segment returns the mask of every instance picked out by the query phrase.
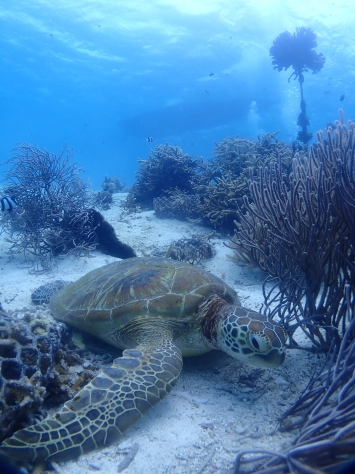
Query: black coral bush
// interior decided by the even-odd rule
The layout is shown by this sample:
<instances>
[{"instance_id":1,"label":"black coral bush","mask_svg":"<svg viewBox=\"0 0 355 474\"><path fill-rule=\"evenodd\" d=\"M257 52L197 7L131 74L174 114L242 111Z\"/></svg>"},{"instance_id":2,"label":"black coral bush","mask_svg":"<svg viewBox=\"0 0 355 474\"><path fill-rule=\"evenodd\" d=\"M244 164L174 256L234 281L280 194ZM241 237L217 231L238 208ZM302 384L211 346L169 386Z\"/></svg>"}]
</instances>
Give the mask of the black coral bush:
<instances>
[{"instance_id":1,"label":"black coral bush","mask_svg":"<svg viewBox=\"0 0 355 474\"><path fill-rule=\"evenodd\" d=\"M2 213L0 222L2 231L10 235L11 253L24 253L30 267L34 270L45 270L50 267L52 257L60 253L64 253L74 249L78 252L84 251L96 244L96 239L87 210L92 207L95 201L94 195L88 189L87 185L80 177L80 168L71 161L72 151L67 147L58 155L40 149L36 146L22 144L14 150L14 154L5 164L8 168L5 177L4 195L15 196L17 205L11 213Z\"/></svg>"}]
</instances>

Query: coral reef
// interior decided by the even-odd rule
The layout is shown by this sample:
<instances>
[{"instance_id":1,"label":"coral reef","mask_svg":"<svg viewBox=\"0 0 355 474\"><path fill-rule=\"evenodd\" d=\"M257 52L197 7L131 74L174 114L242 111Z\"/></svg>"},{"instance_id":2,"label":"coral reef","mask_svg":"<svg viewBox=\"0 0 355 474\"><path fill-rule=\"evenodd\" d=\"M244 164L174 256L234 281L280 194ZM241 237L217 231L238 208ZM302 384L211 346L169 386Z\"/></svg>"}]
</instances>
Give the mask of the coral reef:
<instances>
[{"instance_id":1,"label":"coral reef","mask_svg":"<svg viewBox=\"0 0 355 474\"><path fill-rule=\"evenodd\" d=\"M82 369L83 362L76 347L71 343L71 333L64 324L55 321L49 313L42 309L35 312L24 311L20 320L20 315L7 315L0 305L0 441L10 436L18 429L33 422L36 411L42 408L45 402L56 405L61 403L74 396L76 392L94 376L93 367Z\"/></svg>"},{"instance_id":2,"label":"coral reef","mask_svg":"<svg viewBox=\"0 0 355 474\"><path fill-rule=\"evenodd\" d=\"M113 194L125 191L126 186L124 182L120 182L117 177L108 178L110 177L105 177L102 183L102 191L97 193L97 197L96 201L98 206L99 206L105 210L109 209L111 204L113 203Z\"/></svg>"},{"instance_id":3,"label":"coral reef","mask_svg":"<svg viewBox=\"0 0 355 474\"><path fill-rule=\"evenodd\" d=\"M212 258L214 254L214 250L210 243L204 238L197 236L193 236L195 237L182 239L172 242L165 256L172 259L181 261L185 261L192 264L200 263L203 260L207 259Z\"/></svg>"},{"instance_id":4,"label":"coral reef","mask_svg":"<svg viewBox=\"0 0 355 474\"><path fill-rule=\"evenodd\" d=\"M97 197L96 202L102 209L106 210L110 209L110 206L113 202L113 193L111 193L108 191L102 191L97 193Z\"/></svg>"},{"instance_id":5,"label":"coral reef","mask_svg":"<svg viewBox=\"0 0 355 474\"><path fill-rule=\"evenodd\" d=\"M317 133L318 143L311 150L308 157L297 154L292 162L292 172L288 178L282 176L280 163L273 163L260 169L260 177L250 183L251 200L244 198L244 206L247 212L239 212L240 222L236 222L237 230L232 242L238 247L242 247L260 267L270 275L264 285L266 312L271 316L278 314L285 326L293 346L297 345L292 336L299 325L315 347L321 350L328 350L335 336L338 347L348 324L344 288L347 283L351 285L351 299L355 291L354 254L354 222L353 215L355 200L355 173L353 164L355 149L355 125L350 121L347 129L342 120L334 131L328 127L326 143L321 132Z\"/></svg>"},{"instance_id":6,"label":"coral reef","mask_svg":"<svg viewBox=\"0 0 355 474\"><path fill-rule=\"evenodd\" d=\"M136 174L137 179L130 190L125 203L126 210L133 210L138 207L153 209L153 199L161 197L172 191L179 190L192 195L192 187L191 183L194 179L201 159L193 159L190 155L184 154L180 148L168 144L164 145L157 145L150 153L147 161L139 160L139 168Z\"/></svg>"},{"instance_id":7,"label":"coral reef","mask_svg":"<svg viewBox=\"0 0 355 474\"><path fill-rule=\"evenodd\" d=\"M102 190L111 194L122 192L123 192L126 186L125 182L120 182L118 178L114 177L107 177L105 176L104 180L102 183Z\"/></svg>"},{"instance_id":8,"label":"coral reef","mask_svg":"<svg viewBox=\"0 0 355 474\"><path fill-rule=\"evenodd\" d=\"M191 195L181 191L175 191L166 196L157 197L153 199L153 206L155 213L158 218L174 218L182 220L197 219L198 217L198 213L197 209L200 203L199 197L195 195Z\"/></svg>"},{"instance_id":9,"label":"coral reef","mask_svg":"<svg viewBox=\"0 0 355 474\"><path fill-rule=\"evenodd\" d=\"M10 213L2 213L0 224L2 230L9 234L12 245L10 253L23 253L33 271L47 270L50 266L54 250L50 239L54 236L58 239L60 234L61 243L63 250L73 243L71 232L61 232L63 221L68 214L78 220L82 219L82 210L92 206L94 199L93 194L89 192L86 185L79 176L80 170L75 163L71 163L71 151L66 146L59 156L27 144L22 144L14 150L14 156L4 164L12 166L5 174L6 186L4 190L5 194L15 196L18 206ZM89 235L89 245L91 244Z\"/></svg>"},{"instance_id":10,"label":"coral reef","mask_svg":"<svg viewBox=\"0 0 355 474\"><path fill-rule=\"evenodd\" d=\"M249 195L249 179L259 174L259 169L264 165L278 161L281 165L283 174L288 175L291 168L291 164L294 152L290 146L278 141L275 133L259 136L256 141L248 140L237 137L229 137L216 144L215 151L216 156L207 162L200 159L193 160L189 155L183 155L180 149L169 145L157 146L155 151L151 153L147 161L141 162L137 175L138 179L131 189L124 205L129 212L140 206L151 209L153 207L158 217L167 218L187 219L229 232L234 231L234 220L239 219L239 213L238 208L243 207L243 195Z\"/></svg>"},{"instance_id":11,"label":"coral reef","mask_svg":"<svg viewBox=\"0 0 355 474\"><path fill-rule=\"evenodd\" d=\"M239 219L239 213L238 209L243 207L243 200L245 195L249 195L249 180L259 174L259 170L265 165L275 162L281 163L282 173L287 175L291 167L293 152L291 148L283 142L277 142L276 133L259 136L256 141L242 139L237 137L228 137L215 146L215 157L200 167L200 174L193 184L194 191L200 198L200 204L197 208L200 222L229 232L234 230L234 221Z\"/></svg>"},{"instance_id":12,"label":"coral reef","mask_svg":"<svg viewBox=\"0 0 355 474\"><path fill-rule=\"evenodd\" d=\"M80 170L74 163L70 163L71 151L66 147L59 156L31 145L23 144L14 150L15 154L7 163L11 165L11 169L5 173L7 185L4 190L4 194L16 196L17 205L11 213L0 213L0 229L10 235L11 244L10 254L24 253L31 271L45 271L51 268L53 257L64 253L71 252L78 256L84 255L96 248L115 257L126 258L135 255L134 251L128 246L119 242L112 227L107 223L99 212L91 207L97 202L97 198L88 190L86 185L79 177Z\"/></svg>"}]
</instances>

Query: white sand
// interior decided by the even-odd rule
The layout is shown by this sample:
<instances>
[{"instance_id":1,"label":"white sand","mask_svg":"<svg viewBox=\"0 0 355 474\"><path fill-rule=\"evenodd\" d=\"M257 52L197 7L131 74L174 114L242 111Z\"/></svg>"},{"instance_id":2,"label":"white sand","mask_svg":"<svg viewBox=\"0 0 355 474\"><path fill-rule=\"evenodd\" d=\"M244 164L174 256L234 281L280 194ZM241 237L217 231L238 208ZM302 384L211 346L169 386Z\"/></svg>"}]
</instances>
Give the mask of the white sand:
<instances>
[{"instance_id":1,"label":"white sand","mask_svg":"<svg viewBox=\"0 0 355 474\"><path fill-rule=\"evenodd\" d=\"M289 351L283 367L270 370L245 366L217 350L202 356L185 359L183 371L173 392L113 445L81 457L76 460L55 465L57 471L64 474L80 474L96 472L116 473L119 464L127 455L134 442L139 444L138 452L131 464L123 471L127 474L196 473L231 473L236 453L245 449L265 448L275 451L283 451L290 444L296 433L280 433L277 429L277 419L299 395L307 383L310 376L321 364L319 357L302 351ZM24 308L35 308L30 299L30 293L40 285L56 279L74 280L91 270L116 260L95 251L90 256L78 259L68 256L59 258L53 270L46 274L30 274L21 255L9 262L6 252L9 246L2 234L0 238L0 298L5 310L18 310ZM209 229L176 220L160 220L150 211L127 215L123 213L119 203L125 195L115 194L115 206L102 214L114 226L119 239L132 246L140 257L165 252L172 241L195 234L206 234ZM217 254L210 260L204 262L201 267L215 274L237 290L244 306L258 311L262 302L261 284L265 276L260 270L232 261L233 251L225 246L222 239L214 238L211 241Z\"/></svg>"}]
</instances>

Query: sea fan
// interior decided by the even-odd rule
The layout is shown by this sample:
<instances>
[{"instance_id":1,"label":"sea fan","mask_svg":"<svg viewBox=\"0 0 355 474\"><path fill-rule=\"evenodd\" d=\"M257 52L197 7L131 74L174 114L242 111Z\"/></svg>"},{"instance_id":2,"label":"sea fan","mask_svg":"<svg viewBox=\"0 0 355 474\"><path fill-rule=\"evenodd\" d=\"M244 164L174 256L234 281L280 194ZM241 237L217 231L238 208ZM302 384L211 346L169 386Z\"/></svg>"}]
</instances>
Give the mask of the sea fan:
<instances>
[{"instance_id":1,"label":"sea fan","mask_svg":"<svg viewBox=\"0 0 355 474\"><path fill-rule=\"evenodd\" d=\"M273 43L273 45L270 49L270 54L273 58L272 63L277 71L287 70L290 66L295 70L289 79L294 75L296 80L303 72L310 70L315 74L323 68L326 59L322 53L317 53L313 49L317 46L316 35L311 28L300 27L296 29L296 33L292 34L286 31L277 36Z\"/></svg>"}]
</instances>

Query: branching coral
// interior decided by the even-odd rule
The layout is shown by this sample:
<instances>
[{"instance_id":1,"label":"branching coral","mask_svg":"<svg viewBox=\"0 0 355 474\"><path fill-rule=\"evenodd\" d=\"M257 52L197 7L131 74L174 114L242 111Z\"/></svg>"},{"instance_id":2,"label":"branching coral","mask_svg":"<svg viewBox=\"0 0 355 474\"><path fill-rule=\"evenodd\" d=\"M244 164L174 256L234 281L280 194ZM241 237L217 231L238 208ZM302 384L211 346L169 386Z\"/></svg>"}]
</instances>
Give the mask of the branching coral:
<instances>
[{"instance_id":1,"label":"branching coral","mask_svg":"<svg viewBox=\"0 0 355 474\"><path fill-rule=\"evenodd\" d=\"M238 207L243 205L243 197L249 194L248 180L258 174L259 167L278 160L281 164L283 173L287 173L290 168L293 152L285 143L276 141L276 133L263 135L255 141L242 139L237 137L226 138L215 147L215 157L201 167L199 179L193 183L194 191L200 198L200 204L197 209L201 221L214 227L229 231L233 230L234 219L239 219Z\"/></svg>"},{"instance_id":2,"label":"branching coral","mask_svg":"<svg viewBox=\"0 0 355 474\"><path fill-rule=\"evenodd\" d=\"M32 271L44 271L50 268L54 256L71 251L79 256L98 247L107 253L124 258L136 255L132 249L118 241L111 226L103 218L99 212L92 208L97 201L79 176L80 170L75 163L71 163L71 151L66 147L59 156L31 145L23 144L14 150L14 156L6 163L12 165L6 174L4 194L14 196L18 205L11 213L1 213L0 228L10 235L10 254L23 253Z\"/></svg>"},{"instance_id":3,"label":"branching coral","mask_svg":"<svg viewBox=\"0 0 355 474\"><path fill-rule=\"evenodd\" d=\"M196 219L198 216L197 210L200 200L198 196L189 194L183 191L175 190L167 195L159 197L153 199L153 206L155 213L158 218L174 218L182 220Z\"/></svg>"},{"instance_id":4,"label":"branching coral","mask_svg":"<svg viewBox=\"0 0 355 474\"><path fill-rule=\"evenodd\" d=\"M194 179L200 159L193 159L190 155L184 154L180 148L168 144L164 145L157 145L150 153L146 161L140 160L140 165L136 175L137 180L132 187L126 199L125 206L128 210L132 210L137 206L148 208L153 208L153 199L159 197L165 196L170 192L177 190L182 191L187 193L191 193L192 189L191 183Z\"/></svg>"},{"instance_id":5,"label":"branching coral","mask_svg":"<svg viewBox=\"0 0 355 474\"><path fill-rule=\"evenodd\" d=\"M285 324L291 339L291 343L296 344L291 335L299 324L315 346L327 350L335 336L340 340L347 327L344 287L350 283L354 292L354 224L352 219L346 220L343 214L350 216L355 197L354 188L355 177L353 164L355 143L354 124L350 122L348 131L344 124L339 123L335 131L327 130L327 144L323 139L322 133L318 133L318 145L311 150L308 158L298 155L293 159L292 172L289 178L282 177L279 164L274 163L261 169L259 179L250 181L251 200L244 198L246 213L240 212L241 223L236 222L237 230L233 243L247 251L260 267L271 275L263 286L267 311L271 315L278 314Z\"/></svg>"},{"instance_id":6,"label":"branching coral","mask_svg":"<svg viewBox=\"0 0 355 474\"><path fill-rule=\"evenodd\" d=\"M57 238L63 246L72 245L70 232L66 234L63 232L62 223L68 213L80 220L83 209L90 207L94 201L94 197L80 177L80 170L75 163L71 162L72 151L66 146L59 156L27 144L21 144L14 152L14 156L8 160L7 165L11 165L5 176L6 187L3 192L15 196L18 204L12 213L3 215L1 219L1 225L11 235L10 239L12 243L11 253L24 253L32 268L36 270L45 270L50 267L53 253L53 237ZM87 243L91 245L92 241L90 236Z\"/></svg>"}]
</instances>

